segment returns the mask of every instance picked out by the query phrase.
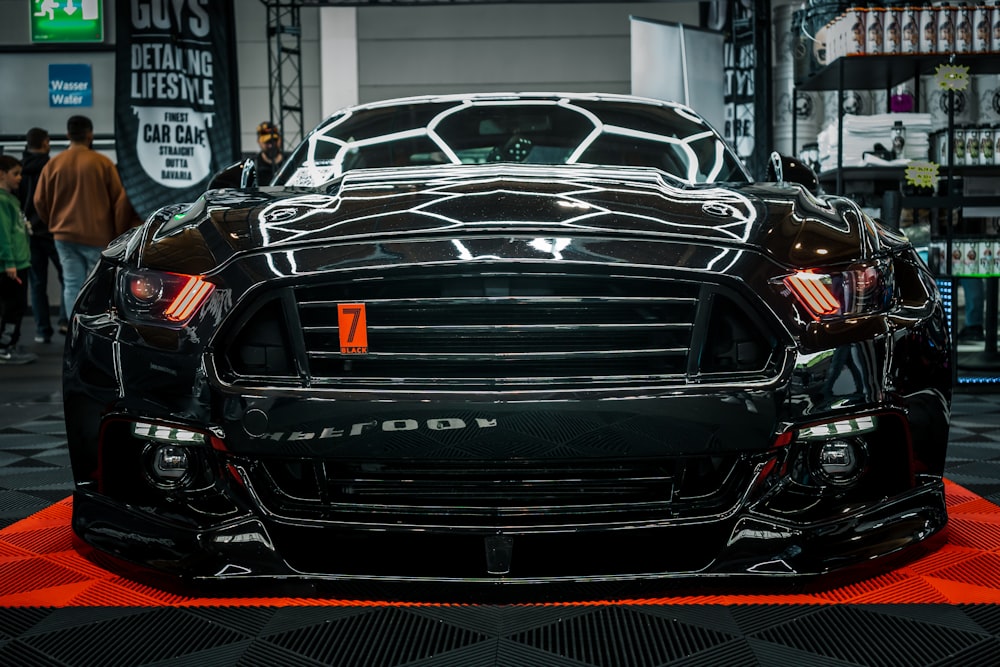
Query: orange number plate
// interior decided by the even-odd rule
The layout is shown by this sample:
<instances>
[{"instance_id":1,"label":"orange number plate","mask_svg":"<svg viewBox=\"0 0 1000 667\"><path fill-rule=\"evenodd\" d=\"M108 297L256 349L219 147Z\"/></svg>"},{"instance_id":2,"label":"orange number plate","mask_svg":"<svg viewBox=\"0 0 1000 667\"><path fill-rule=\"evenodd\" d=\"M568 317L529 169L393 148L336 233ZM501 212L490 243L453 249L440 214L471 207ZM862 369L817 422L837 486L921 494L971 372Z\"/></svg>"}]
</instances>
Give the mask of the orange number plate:
<instances>
[{"instance_id":1,"label":"orange number plate","mask_svg":"<svg viewBox=\"0 0 1000 667\"><path fill-rule=\"evenodd\" d=\"M340 350L341 354L368 354L366 311L364 302L354 304L338 304L338 321Z\"/></svg>"}]
</instances>

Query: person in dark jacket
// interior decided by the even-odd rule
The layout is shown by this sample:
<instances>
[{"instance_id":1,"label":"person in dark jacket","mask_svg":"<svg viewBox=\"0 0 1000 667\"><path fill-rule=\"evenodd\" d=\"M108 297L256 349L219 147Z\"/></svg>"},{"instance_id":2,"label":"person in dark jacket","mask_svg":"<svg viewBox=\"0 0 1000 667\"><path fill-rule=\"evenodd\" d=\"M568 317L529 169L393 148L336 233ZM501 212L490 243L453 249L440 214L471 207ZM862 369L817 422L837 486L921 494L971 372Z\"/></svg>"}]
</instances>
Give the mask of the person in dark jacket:
<instances>
[{"instance_id":1,"label":"person in dark jacket","mask_svg":"<svg viewBox=\"0 0 1000 667\"><path fill-rule=\"evenodd\" d=\"M256 172L259 185L269 185L282 166L285 156L282 150L282 140L278 127L270 121L266 121L259 124L257 128L259 151L255 157Z\"/></svg>"},{"instance_id":2,"label":"person in dark jacket","mask_svg":"<svg viewBox=\"0 0 1000 667\"><path fill-rule=\"evenodd\" d=\"M29 237L31 260L29 275L30 302L35 322L35 343L50 343L54 332L51 321L48 294L49 262L54 265L61 285L63 280L62 268L52 235L36 211L33 200L36 185L43 167L49 161L50 135L45 129L34 127L26 133L26 147L22 155L22 178L17 195L29 225ZM67 317L61 298L62 290L60 286L60 300L58 326L61 333L66 333Z\"/></svg>"}]
</instances>

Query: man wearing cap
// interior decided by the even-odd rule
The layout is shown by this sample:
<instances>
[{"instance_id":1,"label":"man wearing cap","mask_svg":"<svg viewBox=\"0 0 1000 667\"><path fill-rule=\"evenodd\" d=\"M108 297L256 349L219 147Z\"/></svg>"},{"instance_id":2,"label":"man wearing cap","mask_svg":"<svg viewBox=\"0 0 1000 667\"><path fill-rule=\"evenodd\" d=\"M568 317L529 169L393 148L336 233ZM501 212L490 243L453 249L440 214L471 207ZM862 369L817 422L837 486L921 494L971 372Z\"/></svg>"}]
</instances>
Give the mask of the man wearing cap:
<instances>
[{"instance_id":1,"label":"man wearing cap","mask_svg":"<svg viewBox=\"0 0 1000 667\"><path fill-rule=\"evenodd\" d=\"M255 158L258 185L269 185L279 169L284 158L280 134L276 125L268 121L259 124L257 128L258 140L260 151Z\"/></svg>"}]
</instances>

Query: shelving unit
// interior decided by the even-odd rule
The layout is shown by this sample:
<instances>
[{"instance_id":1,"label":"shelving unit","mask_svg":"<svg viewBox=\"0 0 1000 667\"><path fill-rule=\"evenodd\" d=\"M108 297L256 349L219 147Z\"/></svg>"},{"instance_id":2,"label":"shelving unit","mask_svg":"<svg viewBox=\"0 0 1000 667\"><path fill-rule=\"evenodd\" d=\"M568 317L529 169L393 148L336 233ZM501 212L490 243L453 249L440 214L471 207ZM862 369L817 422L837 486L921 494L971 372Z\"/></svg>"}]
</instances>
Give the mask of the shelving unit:
<instances>
[{"instance_id":1,"label":"shelving unit","mask_svg":"<svg viewBox=\"0 0 1000 667\"><path fill-rule=\"evenodd\" d=\"M817 177L826 190L840 193L844 192L841 183L863 180L890 183L898 183L905 178L905 167L851 166L822 172ZM919 209L935 208L952 209L964 206L970 207L981 206L996 206L1000 203L996 197L980 196L969 196L953 194L942 194L938 195L904 195L901 200L902 208ZM952 168L952 178L978 177L1000 178L1000 164L993 166L956 166Z\"/></svg>"},{"instance_id":2,"label":"shelving unit","mask_svg":"<svg viewBox=\"0 0 1000 667\"><path fill-rule=\"evenodd\" d=\"M971 75L1000 73L1000 54L919 54L915 55L846 56L830 63L802 81L796 81L796 91L813 91L832 90L838 92L838 142L836 167L819 175L819 179L824 188L837 194L845 194L845 184L852 181L884 182L890 184L903 182L905 167L869 167L843 166L843 90L888 90L907 81L913 80L915 99L919 105L921 77L934 74L938 66L944 64L968 67ZM1000 201L997 197L966 196L958 191L959 180L970 177L1000 178L1000 166L974 166L954 165L954 155L949 155L948 165L942 165L940 194L928 196L904 196L901 200L901 209L927 209L931 211L931 239L944 240L946 249L944 270L939 277L939 283L946 285L948 294L955 294L958 277L953 274L952 253L956 227L960 228L962 207L998 206ZM1000 370L1000 354L997 347L997 311L998 277L988 277L986 281L985 339L984 350L967 359L969 366L978 370ZM948 136L954 136L954 102L949 105ZM961 382L958 371L959 361L956 356L955 380ZM951 311L953 333L957 328L956 319ZM793 143L797 131L793 120ZM949 311L953 300L948 299ZM949 141L949 152L954 150Z\"/></svg>"},{"instance_id":3,"label":"shelving unit","mask_svg":"<svg viewBox=\"0 0 1000 667\"><path fill-rule=\"evenodd\" d=\"M872 90L891 87L917 76L933 74L939 64L967 65L976 74L1000 73L1000 54L900 54L896 55L862 55L842 57L820 69L806 80L795 82L799 90L835 90L842 85L841 90Z\"/></svg>"}]
</instances>

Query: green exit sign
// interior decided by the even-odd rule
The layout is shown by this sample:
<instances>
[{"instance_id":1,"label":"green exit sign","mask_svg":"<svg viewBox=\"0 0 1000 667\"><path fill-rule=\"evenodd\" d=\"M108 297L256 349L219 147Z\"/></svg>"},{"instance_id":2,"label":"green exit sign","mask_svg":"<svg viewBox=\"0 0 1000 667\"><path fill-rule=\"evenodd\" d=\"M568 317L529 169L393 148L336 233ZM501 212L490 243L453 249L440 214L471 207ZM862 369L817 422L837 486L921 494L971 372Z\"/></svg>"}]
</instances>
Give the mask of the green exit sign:
<instances>
[{"instance_id":1,"label":"green exit sign","mask_svg":"<svg viewBox=\"0 0 1000 667\"><path fill-rule=\"evenodd\" d=\"M31 0L31 42L103 42L103 13L101 0Z\"/></svg>"}]
</instances>

